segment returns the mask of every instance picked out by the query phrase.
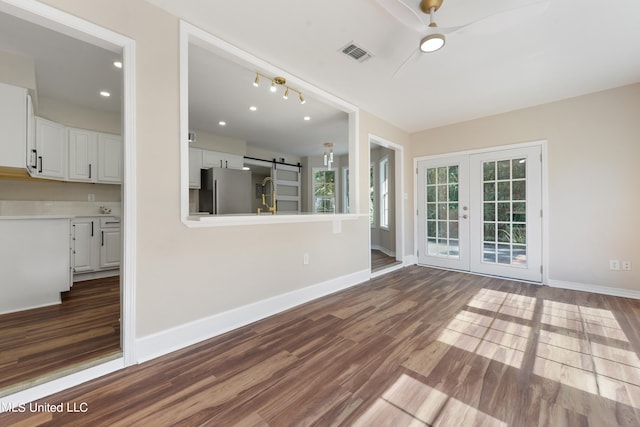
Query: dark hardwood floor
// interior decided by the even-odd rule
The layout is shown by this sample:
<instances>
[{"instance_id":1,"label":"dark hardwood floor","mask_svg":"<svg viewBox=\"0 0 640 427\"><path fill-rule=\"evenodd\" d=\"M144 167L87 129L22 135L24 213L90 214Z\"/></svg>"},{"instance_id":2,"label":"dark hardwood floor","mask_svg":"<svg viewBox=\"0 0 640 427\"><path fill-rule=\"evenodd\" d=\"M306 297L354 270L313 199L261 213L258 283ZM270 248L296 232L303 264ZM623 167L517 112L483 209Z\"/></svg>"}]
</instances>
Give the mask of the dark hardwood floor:
<instances>
[{"instance_id":1,"label":"dark hardwood floor","mask_svg":"<svg viewBox=\"0 0 640 427\"><path fill-rule=\"evenodd\" d=\"M640 426L640 301L558 289L414 266L405 268L143 364L134 366L41 400L38 406L26 407L24 413L0 413L0 425L105 426L423 426ZM36 409L63 403L63 413Z\"/></svg>"},{"instance_id":2,"label":"dark hardwood floor","mask_svg":"<svg viewBox=\"0 0 640 427\"><path fill-rule=\"evenodd\" d=\"M62 304L0 315L0 396L5 396L26 388L115 357L120 353L120 293L119 276L76 282L70 290L62 295Z\"/></svg>"},{"instance_id":3,"label":"dark hardwood floor","mask_svg":"<svg viewBox=\"0 0 640 427\"><path fill-rule=\"evenodd\" d=\"M397 261L396 258L388 255L379 250L371 249L371 268L372 272L375 272L391 266L400 264L400 261Z\"/></svg>"}]
</instances>

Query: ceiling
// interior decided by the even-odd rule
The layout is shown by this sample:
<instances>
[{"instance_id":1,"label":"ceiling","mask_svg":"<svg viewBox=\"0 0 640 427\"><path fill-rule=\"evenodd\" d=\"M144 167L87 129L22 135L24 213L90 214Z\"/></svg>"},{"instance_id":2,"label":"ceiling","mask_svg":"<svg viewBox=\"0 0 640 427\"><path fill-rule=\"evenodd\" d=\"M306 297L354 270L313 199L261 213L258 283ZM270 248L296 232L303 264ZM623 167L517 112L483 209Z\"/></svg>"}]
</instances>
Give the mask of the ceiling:
<instances>
[{"instance_id":1,"label":"ceiling","mask_svg":"<svg viewBox=\"0 0 640 427\"><path fill-rule=\"evenodd\" d=\"M189 45L189 126L191 130L200 131L245 140L247 145L274 152L297 156L321 155L325 149L322 143L333 142L335 154L346 154L348 150L348 114L320 101L311 94L302 92L304 104L299 102L299 86L286 82L290 87L288 100L283 99L285 85L278 86L275 94L269 90L271 83L267 74L260 76L259 87L253 85L258 70L253 66L242 61L231 61L194 44ZM219 125L220 121L226 122L224 126ZM253 106L255 111L249 110Z\"/></svg>"},{"instance_id":2,"label":"ceiling","mask_svg":"<svg viewBox=\"0 0 640 427\"><path fill-rule=\"evenodd\" d=\"M317 3L292 0L254 0L205 2L198 0L147 0L190 23L305 82L361 108L409 132L413 132L616 87L640 81L640 26L635 22L640 13L640 0L619 0L604 3L593 0L551 0L541 14L514 22L487 21L447 37L446 47L436 53L415 55L420 34L396 20L375 0L325 0ZM322 153L324 141L336 142L336 152L346 152L346 114L305 92L306 104L300 106L295 93L286 102L263 87L252 87L256 69L246 62L225 60L207 50L193 47L190 56L190 127L247 140L249 145L299 156ZM39 95L59 99L100 110L121 111L122 73L111 65L119 54L0 13L0 49L34 58ZM435 16L440 27L457 26L539 0L446 0ZM373 56L362 63L341 53L341 48L352 42L368 51ZM113 93L109 99L96 94L105 88ZM415 8L419 0L399 0ZM219 119L228 122L224 129L217 125ZM248 110L250 104L259 107L255 113ZM307 122L300 120L306 115L312 118Z\"/></svg>"},{"instance_id":3,"label":"ceiling","mask_svg":"<svg viewBox=\"0 0 640 427\"><path fill-rule=\"evenodd\" d=\"M45 28L7 14L0 11L0 51L29 58L34 61L38 96L61 100L81 106L103 111L120 112L122 103L122 75L121 70L113 66L113 62L121 59L121 54ZM107 98L100 96L99 91L107 90L112 95Z\"/></svg>"},{"instance_id":4,"label":"ceiling","mask_svg":"<svg viewBox=\"0 0 640 427\"><path fill-rule=\"evenodd\" d=\"M616 87L640 81L640 26L636 23L640 12L640 0L618 0L610 2L591 0L551 0L543 13L530 19L496 25L477 25L448 37L444 48L436 53L418 55L396 74L398 67L415 52L421 35L393 18L376 0L326 0L319 2L292 0L254 0L205 2L200 0L147 0L200 28L409 132L413 132ZM445 0L435 17L440 28L460 25L539 0ZM373 54L371 59L360 63L339 50L352 41ZM415 7L419 0L399 0Z\"/></svg>"}]
</instances>

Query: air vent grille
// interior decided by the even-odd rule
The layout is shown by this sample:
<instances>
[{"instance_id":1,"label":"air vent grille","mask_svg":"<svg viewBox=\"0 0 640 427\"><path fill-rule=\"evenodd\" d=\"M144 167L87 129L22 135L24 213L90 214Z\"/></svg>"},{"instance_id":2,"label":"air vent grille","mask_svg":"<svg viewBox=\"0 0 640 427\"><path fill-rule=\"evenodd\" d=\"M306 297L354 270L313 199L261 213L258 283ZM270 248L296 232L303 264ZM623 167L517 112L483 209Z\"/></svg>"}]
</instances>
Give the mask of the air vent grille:
<instances>
[{"instance_id":1,"label":"air vent grille","mask_svg":"<svg viewBox=\"0 0 640 427\"><path fill-rule=\"evenodd\" d=\"M359 61L359 62L363 62L372 57L372 55L363 48L359 46L352 42L351 42L346 45L340 49L342 53L355 59Z\"/></svg>"}]
</instances>

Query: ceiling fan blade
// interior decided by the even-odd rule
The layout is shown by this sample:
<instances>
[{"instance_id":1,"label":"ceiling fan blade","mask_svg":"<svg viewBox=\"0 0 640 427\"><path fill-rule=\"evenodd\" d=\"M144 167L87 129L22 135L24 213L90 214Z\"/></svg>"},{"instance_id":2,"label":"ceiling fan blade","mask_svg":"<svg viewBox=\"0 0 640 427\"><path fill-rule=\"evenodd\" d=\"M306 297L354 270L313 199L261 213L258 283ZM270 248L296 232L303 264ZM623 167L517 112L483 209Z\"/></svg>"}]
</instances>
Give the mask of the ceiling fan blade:
<instances>
[{"instance_id":1,"label":"ceiling fan blade","mask_svg":"<svg viewBox=\"0 0 640 427\"><path fill-rule=\"evenodd\" d=\"M420 53L420 49L415 49L400 65L394 72L392 76L392 78L394 78L403 71L405 70L408 65L414 61L418 57Z\"/></svg>"},{"instance_id":2,"label":"ceiling fan blade","mask_svg":"<svg viewBox=\"0 0 640 427\"><path fill-rule=\"evenodd\" d=\"M487 16L458 27L440 28L440 32L444 34L450 34L458 32L468 32L474 34L484 34L495 33L506 30L524 23L542 14L546 11L550 4L550 0L545 0L533 3Z\"/></svg>"},{"instance_id":3,"label":"ceiling fan blade","mask_svg":"<svg viewBox=\"0 0 640 427\"><path fill-rule=\"evenodd\" d=\"M423 31L426 25L418 11L412 8L400 0L377 0L378 3L392 16L401 23L406 26L417 31Z\"/></svg>"}]
</instances>

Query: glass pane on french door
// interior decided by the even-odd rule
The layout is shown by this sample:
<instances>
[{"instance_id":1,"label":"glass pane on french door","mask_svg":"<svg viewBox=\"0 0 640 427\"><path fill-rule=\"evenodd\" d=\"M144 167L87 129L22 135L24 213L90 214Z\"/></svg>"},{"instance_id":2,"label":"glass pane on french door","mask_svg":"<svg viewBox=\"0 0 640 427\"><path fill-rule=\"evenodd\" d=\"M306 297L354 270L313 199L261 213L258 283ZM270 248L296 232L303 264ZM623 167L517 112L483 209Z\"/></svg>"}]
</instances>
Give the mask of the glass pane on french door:
<instances>
[{"instance_id":1,"label":"glass pane on french door","mask_svg":"<svg viewBox=\"0 0 640 427\"><path fill-rule=\"evenodd\" d=\"M470 207L477 213L471 220L471 228L477 232L471 232L471 270L476 272L538 282L542 281L541 264L542 266L541 175L540 146L478 154L470 157L472 184Z\"/></svg>"},{"instance_id":2,"label":"glass pane on french door","mask_svg":"<svg viewBox=\"0 0 640 427\"><path fill-rule=\"evenodd\" d=\"M424 212L420 217L418 228L419 236L419 263L448 268L464 270L469 269L468 244L461 244L468 239L468 197L467 193L468 169L466 157L461 157L419 162L418 172L419 204L419 212Z\"/></svg>"}]
</instances>

